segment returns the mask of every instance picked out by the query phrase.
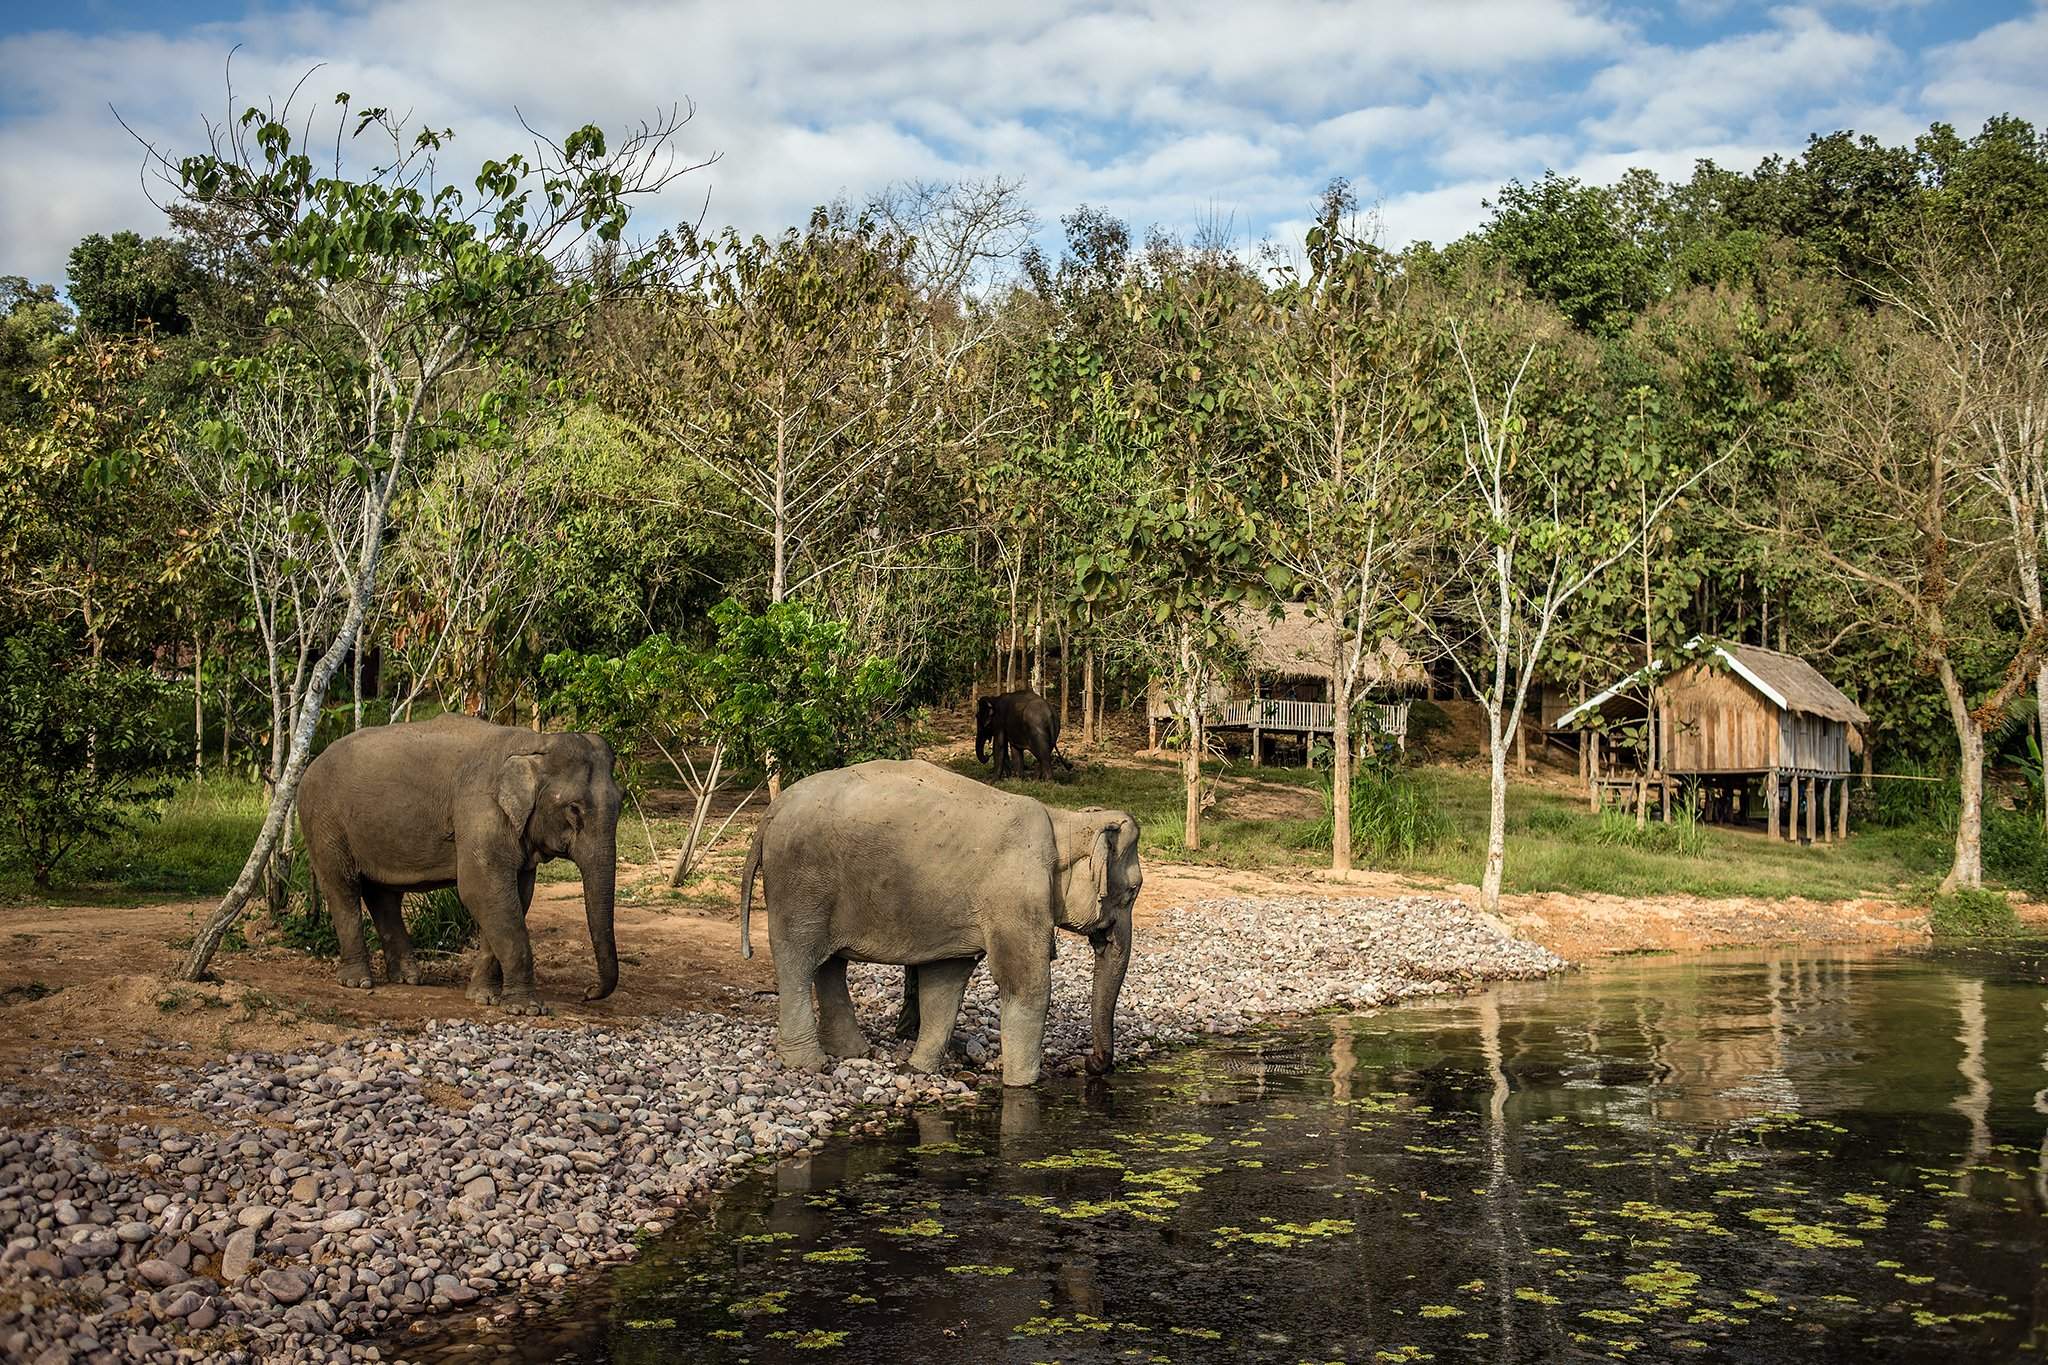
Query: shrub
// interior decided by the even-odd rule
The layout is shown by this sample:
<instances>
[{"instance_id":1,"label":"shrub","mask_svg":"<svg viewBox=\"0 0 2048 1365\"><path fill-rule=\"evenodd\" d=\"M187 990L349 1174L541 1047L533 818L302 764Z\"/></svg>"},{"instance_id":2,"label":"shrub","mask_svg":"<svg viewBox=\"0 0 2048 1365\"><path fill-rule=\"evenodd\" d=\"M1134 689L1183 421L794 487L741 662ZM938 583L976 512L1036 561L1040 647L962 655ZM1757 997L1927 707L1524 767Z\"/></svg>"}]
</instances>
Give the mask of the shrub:
<instances>
[{"instance_id":1,"label":"shrub","mask_svg":"<svg viewBox=\"0 0 2048 1365\"><path fill-rule=\"evenodd\" d=\"M1983 814L1982 849L1985 872L2005 885L2020 889L2034 896L2048 895L2048 843L2037 815L2029 809L2011 810L1988 801Z\"/></svg>"},{"instance_id":2,"label":"shrub","mask_svg":"<svg viewBox=\"0 0 2048 1365\"><path fill-rule=\"evenodd\" d=\"M1428 748L1436 736L1451 729L1452 723L1448 713L1438 704L1425 698L1418 698L1411 702L1408 718L1407 744L1412 748Z\"/></svg>"},{"instance_id":3,"label":"shrub","mask_svg":"<svg viewBox=\"0 0 2048 1365\"><path fill-rule=\"evenodd\" d=\"M158 711L168 685L145 669L120 667L82 654L62 630L45 625L19 631L0 644L0 814L0 838L25 861L37 889L49 889L56 866L82 846L108 838L137 819L153 815L155 805L172 792L172 738Z\"/></svg>"},{"instance_id":4,"label":"shrub","mask_svg":"<svg viewBox=\"0 0 2048 1365\"><path fill-rule=\"evenodd\" d=\"M1687 857L1701 857L1706 851L1706 834L1690 810L1680 810L1669 823L1653 819L1639 827L1633 814L1616 809L1607 809L1591 825L1590 842L1651 852L1671 853Z\"/></svg>"},{"instance_id":5,"label":"shrub","mask_svg":"<svg viewBox=\"0 0 2048 1365\"><path fill-rule=\"evenodd\" d=\"M1928 771L1922 764L1910 763L1887 768L1873 784L1867 819L1874 826L1891 828L1930 827L1953 834L1960 814L1960 791L1954 780L1946 775ZM1937 777L1937 781L1885 780L1886 774L1901 778Z\"/></svg>"},{"instance_id":6,"label":"shrub","mask_svg":"<svg viewBox=\"0 0 2048 1365\"><path fill-rule=\"evenodd\" d=\"M2012 936L2021 932L2018 919L2010 903L2003 894L1985 889L1962 888L1951 894L1937 896L1931 905L1928 918L1931 931L1940 937L1987 937Z\"/></svg>"},{"instance_id":7,"label":"shrub","mask_svg":"<svg viewBox=\"0 0 2048 1365\"><path fill-rule=\"evenodd\" d=\"M419 897L409 898L408 929L415 951L450 954L460 953L477 939L477 927L454 888L443 888Z\"/></svg>"},{"instance_id":8,"label":"shrub","mask_svg":"<svg viewBox=\"0 0 2048 1365\"><path fill-rule=\"evenodd\" d=\"M1551 804L1542 804L1530 809L1521 820L1520 825L1526 832L1571 838L1581 833L1587 822L1580 814L1562 806Z\"/></svg>"},{"instance_id":9,"label":"shrub","mask_svg":"<svg viewBox=\"0 0 2048 1365\"><path fill-rule=\"evenodd\" d=\"M1447 840L1453 830L1435 788L1415 772L1390 762L1361 762L1354 770L1351 783L1350 818L1354 854L1378 861L1407 861ZM1320 785L1324 807L1323 817L1304 831L1304 845L1328 851L1332 845L1334 822L1333 778L1325 772Z\"/></svg>"}]
</instances>

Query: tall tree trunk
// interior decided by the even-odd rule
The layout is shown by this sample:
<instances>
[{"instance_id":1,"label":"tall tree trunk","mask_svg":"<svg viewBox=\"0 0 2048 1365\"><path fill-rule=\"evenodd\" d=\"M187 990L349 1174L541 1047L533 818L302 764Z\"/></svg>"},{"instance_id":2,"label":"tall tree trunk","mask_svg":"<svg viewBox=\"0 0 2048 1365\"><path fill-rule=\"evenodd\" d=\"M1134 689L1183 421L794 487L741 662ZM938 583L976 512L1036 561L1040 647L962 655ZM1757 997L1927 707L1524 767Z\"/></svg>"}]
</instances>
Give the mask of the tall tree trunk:
<instances>
[{"instance_id":1,"label":"tall tree trunk","mask_svg":"<svg viewBox=\"0 0 2048 1365\"><path fill-rule=\"evenodd\" d=\"M2036 747L2044 761L2048 763L2048 662L2044 662L2036 672L2036 726L2035 731ZM2043 772L2042 815L2044 825L2044 833L2048 833L2048 772ZM1866 756L1869 747L1866 737Z\"/></svg>"},{"instance_id":2,"label":"tall tree trunk","mask_svg":"<svg viewBox=\"0 0 2048 1365\"><path fill-rule=\"evenodd\" d=\"M1982 884L1981 826L1982 818L1984 745L1983 729L1969 710L1960 682L1946 657L1937 664L1937 672L1957 735L1959 754L1959 779L1961 800L1952 866L1939 888L1944 895L1962 888L1979 888Z\"/></svg>"},{"instance_id":3,"label":"tall tree trunk","mask_svg":"<svg viewBox=\"0 0 2048 1365\"><path fill-rule=\"evenodd\" d=\"M1082 706L1083 746L1091 749L1096 741L1096 722L1095 715L1096 699L1095 652L1092 642L1084 649Z\"/></svg>"},{"instance_id":4,"label":"tall tree trunk","mask_svg":"<svg viewBox=\"0 0 2048 1365\"><path fill-rule=\"evenodd\" d=\"M1202 678L1194 654L1188 626L1182 625L1180 647L1183 681L1183 715L1185 745L1182 762L1184 786L1184 846L1191 852L1200 848L1200 797L1202 732L1201 719Z\"/></svg>"},{"instance_id":5,"label":"tall tree trunk","mask_svg":"<svg viewBox=\"0 0 2048 1365\"><path fill-rule=\"evenodd\" d=\"M351 651L351 663L352 729L360 730L364 724L363 667L363 653L359 641L357 647Z\"/></svg>"},{"instance_id":6,"label":"tall tree trunk","mask_svg":"<svg viewBox=\"0 0 2048 1365\"><path fill-rule=\"evenodd\" d=\"M1031 689L1042 697L1044 692L1045 642L1043 605L1043 587L1041 583L1035 590L1032 613L1033 635L1029 684Z\"/></svg>"},{"instance_id":7,"label":"tall tree trunk","mask_svg":"<svg viewBox=\"0 0 2048 1365\"><path fill-rule=\"evenodd\" d=\"M1060 692L1060 730L1063 735L1070 730L1072 693L1070 661L1070 629L1063 620L1058 626L1057 643L1059 652L1058 673Z\"/></svg>"},{"instance_id":8,"label":"tall tree trunk","mask_svg":"<svg viewBox=\"0 0 2048 1365\"><path fill-rule=\"evenodd\" d=\"M1340 670L1332 679L1333 711L1332 814L1333 821L1331 869L1342 874L1351 870L1353 854L1351 832L1351 775L1352 771L1350 701Z\"/></svg>"},{"instance_id":9,"label":"tall tree trunk","mask_svg":"<svg viewBox=\"0 0 2048 1365\"><path fill-rule=\"evenodd\" d=\"M203 632L195 630L193 638L193 665L192 669L194 716L193 768L195 780L204 780L204 716L203 693Z\"/></svg>"},{"instance_id":10,"label":"tall tree trunk","mask_svg":"<svg viewBox=\"0 0 2048 1365\"><path fill-rule=\"evenodd\" d=\"M1504 877L1507 773L1507 738L1497 702L1488 708L1490 754L1488 843L1481 890L1482 907L1489 913L1498 914Z\"/></svg>"}]
</instances>

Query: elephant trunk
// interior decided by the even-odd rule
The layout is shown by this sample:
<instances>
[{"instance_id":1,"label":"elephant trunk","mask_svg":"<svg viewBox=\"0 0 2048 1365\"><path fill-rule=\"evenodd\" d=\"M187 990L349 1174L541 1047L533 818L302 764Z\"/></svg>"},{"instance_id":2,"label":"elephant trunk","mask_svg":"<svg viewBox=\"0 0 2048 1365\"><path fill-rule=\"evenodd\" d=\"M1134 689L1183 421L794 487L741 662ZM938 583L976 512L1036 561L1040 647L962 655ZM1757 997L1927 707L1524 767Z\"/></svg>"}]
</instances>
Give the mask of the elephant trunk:
<instances>
[{"instance_id":1,"label":"elephant trunk","mask_svg":"<svg viewBox=\"0 0 2048 1365\"><path fill-rule=\"evenodd\" d=\"M987 761L986 752L989 736L989 727L984 723L977 725L976 744L976 763L983 763Z\"/></svg>"},{"instance_id":2,"label":"elephant trunk","mask_svg":"<svg viewBox=\"0 0 2048 1365\"><path fill-rule=\"evenodd\" d=\"M587 925L595 957L598 980L585 994L585 1001L603 1000L615 990L618 977L618 963L614 932L614 910L616 863L615 832L603 831L593 834L586 849L579 850L575 859L582 875Z\"/></svg>"},{"instance_id":3,"label":"elephant trunk","mask_svg":"<svg viewBox=\"0 0 2048 1365\"><path fill-rule=\"evenodd\" d=\"M1116 1006L1129 964L1132 945L1132 926L1130 910L1126 907L1109 929L1092 936L1091 941L1095 957L1091 1014L1093 1046L1086 1064L1089 1074L1101 1075L1113 1067L1114 1038Z\"/></svg>"}]
</instances>

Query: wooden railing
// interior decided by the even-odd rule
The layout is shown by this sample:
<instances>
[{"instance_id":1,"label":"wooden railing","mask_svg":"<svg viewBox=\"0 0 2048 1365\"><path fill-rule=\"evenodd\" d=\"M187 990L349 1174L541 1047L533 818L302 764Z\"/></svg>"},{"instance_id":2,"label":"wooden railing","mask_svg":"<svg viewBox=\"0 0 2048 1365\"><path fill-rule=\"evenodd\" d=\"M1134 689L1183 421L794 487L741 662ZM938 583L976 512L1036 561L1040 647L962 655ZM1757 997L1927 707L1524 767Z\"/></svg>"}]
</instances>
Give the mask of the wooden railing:
<instances>
[{"instance_id":1,"label":"wooden railing","mask_svg":"<svg viewBox=\"0 0 2048 1365\"><path fill-rule=\"evenodd\" d=\"M1217 704L1205 709L1204 722L1209 727L1258 729L1291 732L1329 733L1334 731L1335 704L1281 699L1238 699ZM1395 736L1405 736L1410 702L1404 701L1368 704L1359 708L1358 717L1361 725L1376 732Z\"/></svg>"}]
</instances>

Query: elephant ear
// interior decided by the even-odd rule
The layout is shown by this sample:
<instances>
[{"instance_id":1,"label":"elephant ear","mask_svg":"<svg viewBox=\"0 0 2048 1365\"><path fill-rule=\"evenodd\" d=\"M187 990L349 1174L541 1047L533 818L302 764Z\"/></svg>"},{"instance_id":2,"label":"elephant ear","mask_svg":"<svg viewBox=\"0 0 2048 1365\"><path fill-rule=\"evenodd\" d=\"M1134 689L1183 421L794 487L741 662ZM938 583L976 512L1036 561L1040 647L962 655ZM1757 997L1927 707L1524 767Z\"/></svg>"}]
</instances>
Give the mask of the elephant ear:
<instances>
[{"instance_id":1,"label":"elephant ear","mask_svg":"<svg viewBox=\"0 0 2048 1365\"><path fill-rule=\"evenodd\" d=\"M1111 869L1114 863L1121 822L1101 826L1096 833L1090 855L1094 881L1097 926L1103 924L1110 892Z\"/></svg>"},{"instance_id":2,"label":"elephant ear","mask_svg":"<svg viewBox=\"0 0 2048 1365\"><path fill-rule=\"evenodd\" d=\"M516 832L523 832L535 805L540 780L541 758L540 754L514 754L506 759L500 770L496 788L497 803Z\"/></svg>"}]
</instances>

